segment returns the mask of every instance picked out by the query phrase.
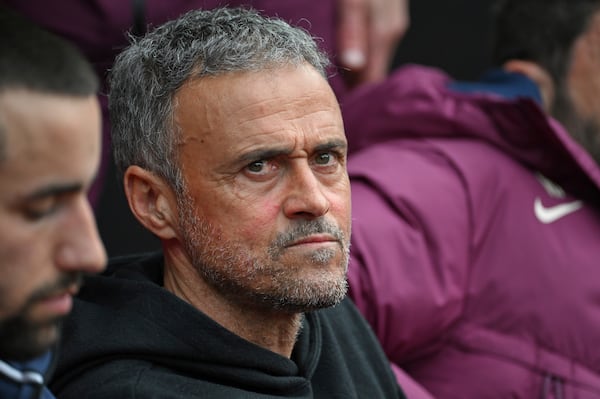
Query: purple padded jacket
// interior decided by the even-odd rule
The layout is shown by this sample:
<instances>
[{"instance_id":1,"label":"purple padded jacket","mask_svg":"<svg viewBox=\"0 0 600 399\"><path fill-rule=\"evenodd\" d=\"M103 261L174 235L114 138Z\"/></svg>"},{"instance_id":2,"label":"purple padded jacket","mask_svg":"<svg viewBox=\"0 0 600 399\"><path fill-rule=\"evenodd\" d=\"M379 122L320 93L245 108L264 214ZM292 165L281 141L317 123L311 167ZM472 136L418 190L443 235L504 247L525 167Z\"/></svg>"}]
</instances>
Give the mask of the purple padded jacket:
<instances>
[{"instance_id":1,"label":"purple padded jacket","mask_svg":"<svg viewBox=\"0 0 600 399\"><path fill-rule=\"evenodd\" d=\"M353 231L349 275L351 295L374 329L392 363L420 383L430 394L403 386L409 398L476 399L499 398L600 398L600 168L557 122L547 117L533 100L525 98L506 99L496 95L458 92L449 89L450 78L437 70L409 65L395 72L386 82L361 89L343 103L347 134L352 152L349 163L353 197Z\"/></svg>"}]
</instances>

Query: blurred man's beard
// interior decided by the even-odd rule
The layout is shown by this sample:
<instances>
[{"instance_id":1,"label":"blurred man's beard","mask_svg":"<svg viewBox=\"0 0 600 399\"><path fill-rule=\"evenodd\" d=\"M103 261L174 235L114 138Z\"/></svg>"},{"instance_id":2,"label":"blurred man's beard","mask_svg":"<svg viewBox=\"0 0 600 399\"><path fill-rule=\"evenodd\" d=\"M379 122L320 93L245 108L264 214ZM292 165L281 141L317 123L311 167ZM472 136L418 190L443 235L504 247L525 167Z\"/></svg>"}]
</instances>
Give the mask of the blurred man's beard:
<instances>
[{"instance_id":1,"label":"blurred man's beard","mask_svg":"<svg viewBox=\"0 0 600 399\"><path fill-rule=\"evenodd\" d=\"M83 275L79 272L62 274L57 281L45 285L33 293L20 311L16 314L0 321L0 359L6 359L20 361L34 358L42 354L50 348L59 338L62 321L67 316L54 316L39 320L31 320L30 316L34 307L45 299L68 289L72 286L80 287Z\"/></svg>"},{"instance_id":2,"label":"blurred man's beard","mask_svg":"<svg viewBox=\"0 0 600 399\"><path fill-rule=\"evenodd\" d=\"M64 317L55 318L41 323L32 323L22 314L20 314L4 320L0 324L0 358L18 361L30 360L41 355L49 349L56 341L60 334L60 328Z\"/></svg>"},{"instance_id":3,"label":"blurred man's beard","mask_svg":"<svg viewBox=\"0 0 600 399\"><path fill-rule=\"evenodd\" d=\"M336 305L343 300L347 291L346 273L347 269L349 249L348 239L338 227L321 220L298 222L294 229L286 234L282 234L260 253L253 252L235 242L223 240L218 229L198 219L193 207L193 200L180 201L180 228L184 235L186 251L201 278L214 287L225 296L236 301L243 301L250 305L266 309L294 313L300 313ZM322 248L307 256L303 260L312 264L311 272L305 274L282 266L279 261L286 251L286 245L305 236L320 233L326 233L337 238L340 249ZM336 256L340 260L334 267L335 271L328 270L332 261Z\"/></svg>"},{"instance_id":4,"label":"blurred man's beard","mask_svg":"<svg viewBox=\"0 0 600 399\"><path fill-rule=\"evenodd\" d=\"M563 85L558 86L551 114L556 119L564 126L574 140L578 142L592 157L599 166L600 164L600 124L591 119L580 116L574 107L567 90Z\"/></svg>"}]
</instances>

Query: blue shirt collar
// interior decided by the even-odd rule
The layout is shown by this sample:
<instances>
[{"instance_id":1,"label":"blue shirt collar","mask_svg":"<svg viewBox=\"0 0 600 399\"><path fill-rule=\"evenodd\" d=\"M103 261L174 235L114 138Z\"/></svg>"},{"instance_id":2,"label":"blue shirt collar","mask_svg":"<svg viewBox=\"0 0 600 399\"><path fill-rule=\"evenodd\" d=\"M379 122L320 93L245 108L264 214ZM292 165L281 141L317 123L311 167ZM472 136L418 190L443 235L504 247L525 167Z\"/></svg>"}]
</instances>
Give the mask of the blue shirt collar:
<instances>
[{"instance_id":1,"label":"blue shirt collar","mask_svg":"<svg viewBox=\"0 0 600 399\"><path fill-rule=\"evenodd\" d=\"M500 68L496 68L486 72L479 81L470 82L460 81L454 81L449 84L449 88L454 91L466 93L491 93L502 96L507 99L525 98L529 98L541 105L542 99L538 86L533 81L523 74L518 73L508 72Z\"/></svg>"},{"instance_id":2,"label":"blue shirt collar","mask_svg":"<svg viewBox=\"0 0 600 399\"><path fill-rule=\"evenodd\" d=\"M50 392L45 385L48 373L52 367L54 358L52 351L48 351L39 357L28 361L20 362L0 360L0 398L21 399L37 398L44 399L53 399L54 397Z\"/></svg>"}]
</instances>

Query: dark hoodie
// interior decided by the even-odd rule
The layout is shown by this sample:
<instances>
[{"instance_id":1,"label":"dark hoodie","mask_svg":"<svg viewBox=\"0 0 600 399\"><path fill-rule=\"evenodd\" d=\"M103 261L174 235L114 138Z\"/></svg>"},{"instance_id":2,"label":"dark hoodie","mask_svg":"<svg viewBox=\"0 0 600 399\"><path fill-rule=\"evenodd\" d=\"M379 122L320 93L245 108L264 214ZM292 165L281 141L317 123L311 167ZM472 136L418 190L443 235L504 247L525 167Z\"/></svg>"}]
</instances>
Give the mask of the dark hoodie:
<instances>
[{"instance_id":1,"label":"dark hoodie","mask_svg":"<svg viewBox=\"0 0 600 399\"><path fill-rule=\"evenodd\" d=\"M339 306L306 314L291 360L249 342L225 329L201 312L163 288L163 259L160 253L119 259L112 262L104 275L90 277L76 301L74 311L64 330L64 346L51 387L60 399L101 398L276 398L397 398L402 396L385 357L371 331L349 300L344 300Z\"/></svg>"}]
</instances>

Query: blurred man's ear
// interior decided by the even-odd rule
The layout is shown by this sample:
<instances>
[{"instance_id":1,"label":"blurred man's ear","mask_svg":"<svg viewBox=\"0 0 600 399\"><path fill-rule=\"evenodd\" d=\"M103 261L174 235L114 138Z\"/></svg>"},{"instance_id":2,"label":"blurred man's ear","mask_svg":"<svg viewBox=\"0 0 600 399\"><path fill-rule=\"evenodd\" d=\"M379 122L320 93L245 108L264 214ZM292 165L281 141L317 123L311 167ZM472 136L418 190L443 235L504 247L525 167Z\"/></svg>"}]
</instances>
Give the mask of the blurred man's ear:
<instances>
[{"instance_id":1,"label":"blurred man's ear","mask_svg":"<svg viewBox=\"0 0 600 399\"><path fill-rule=\"evenodd\" d=\"M521 60L508 60L503 66L504 70L509 72L520 73L530 78L539 88L542 99L542 105L545 111L549 111L552 107L554 101L555 91L555 84L549 73L537 63L531 61Z\"/></svg>"},{"instance_id":2,"label":"blurred man's ear","mask_svg":"<svg viewBox=\"0 0 600 399\"><path fill-rule=\"evenodd\" d=\"M149 171L138 166L130 166L125 173L124 178L124 189L131 210L140 223L162 240L174 239L177 235L177 205L174 193L170 186L160 177Z\"/></svg>"}]
</instances>

